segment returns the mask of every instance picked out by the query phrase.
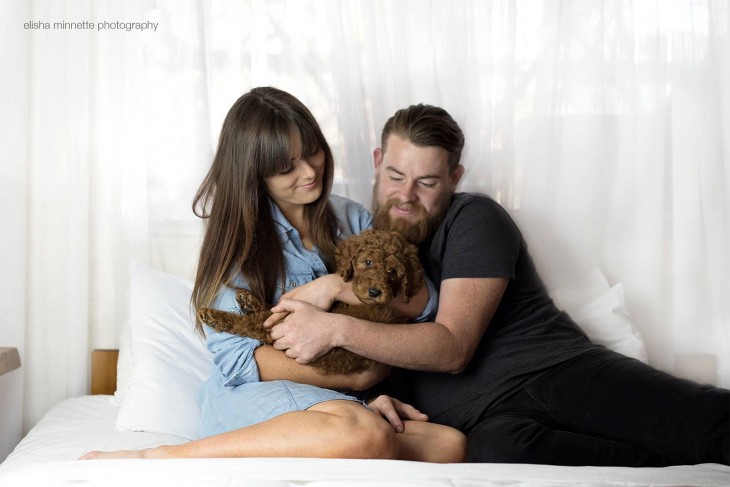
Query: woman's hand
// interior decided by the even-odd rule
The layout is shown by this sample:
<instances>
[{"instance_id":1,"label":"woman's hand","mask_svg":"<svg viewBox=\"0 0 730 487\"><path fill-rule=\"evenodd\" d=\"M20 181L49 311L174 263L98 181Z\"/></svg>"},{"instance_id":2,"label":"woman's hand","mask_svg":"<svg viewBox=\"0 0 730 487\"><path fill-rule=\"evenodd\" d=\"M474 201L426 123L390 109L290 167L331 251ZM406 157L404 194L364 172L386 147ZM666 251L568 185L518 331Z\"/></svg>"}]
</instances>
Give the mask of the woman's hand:
<instances>
[{"instance_id":1,"label":"woman's hand","mask_svg":"<svg viewBox=\"0 0 730 487\"><path fill-rule=\"evenodd\" d=\"M351 288L351 284L345 283L339 275L335 274L328 274L293 289L282 295L279 302L285 299L292 299L308 303L324 310L329 310L336 300L340 300L347 297L347 291ZM269 328L283 319L288 315L287 311L273 313L264 323L264 328Z\"/></svg>"},{"instance_id":2,"label":"woman's hand","mask_svg":"<svg viewBox=\"0 0 730 487\"><path fill-rule=\"evenodd\" d=\"M328 274L312 281L294 288L282 295L280 299L293 299L306 302L325 310L329 310L335 301L342 292L345 284L341 277L337 274Z\"/></svg>"},{"instance_id":3,"label":"woman's hand","mask_svg":"<svg viewBox=\"0 0 730 487\"><path fill-rule=\"evenodd\" d=\"M392 397L385 395L381 395L368 402L368 407L375 412L379 414L387 420L394 428L396 432L400 433L404 431L403 420L428 421L428 416L422 413L412 406Z\"/></svg>"}]
</instances>

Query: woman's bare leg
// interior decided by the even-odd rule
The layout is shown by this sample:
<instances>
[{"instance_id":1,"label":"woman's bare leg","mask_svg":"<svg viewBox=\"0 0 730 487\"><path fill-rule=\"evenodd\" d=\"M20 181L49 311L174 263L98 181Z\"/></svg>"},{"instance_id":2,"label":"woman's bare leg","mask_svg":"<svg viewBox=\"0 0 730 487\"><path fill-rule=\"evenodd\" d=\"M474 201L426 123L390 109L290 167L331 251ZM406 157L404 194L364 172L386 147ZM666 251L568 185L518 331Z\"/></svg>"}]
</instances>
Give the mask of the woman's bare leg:
<instances>
[{"instance_id":1,"label":"woman's bare leg","mask_svg":"<svg viewBox=\"0 0 730 487\"><path fill-rule=\"evenodd\" d=\"M466 457L466 436L456 429L438 424L419 421L404 421L404 431L396 435L399 445L399 452L398 459L442 463L456 463L463 462Z\"/></svg>"},{"instance_id":2,"label":"woman's bare leg","mask_svg":"<svg viewBox=\"0 0 730 487\"><path fill-rule=\"evenodd\" d=\"M392 427L378 415L358 403L344 400L334 400L318 404L304 411L290 412L251 426L179 445L163 446L150 449L107 452L90 452L80 459L141 458L283 457L358 458L397 458L399 445Z\"/></svg>"}]
</instances>

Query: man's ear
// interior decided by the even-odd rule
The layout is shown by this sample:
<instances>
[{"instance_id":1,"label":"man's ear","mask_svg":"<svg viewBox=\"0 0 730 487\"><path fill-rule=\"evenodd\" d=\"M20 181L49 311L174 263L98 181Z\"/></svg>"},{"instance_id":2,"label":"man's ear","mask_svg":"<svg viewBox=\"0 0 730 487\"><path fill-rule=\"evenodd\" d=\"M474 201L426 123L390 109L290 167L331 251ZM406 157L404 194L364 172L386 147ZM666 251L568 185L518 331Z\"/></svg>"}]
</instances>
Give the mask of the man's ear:
<instances>
[{"instance_id":1,"label":"man's ear","mask_svg":"<svg viewBox=\"0 0 730 487\"><path fill-rule=\"evenodd\" d=\"M451 188L452 192L456 190L456 187L461 179L465 171L464 165L459 164L450 174L451 184Z\"/></svg>"},{"instance_id":2,"label":"man's ear","mask_svg":"<svg viewBox=\"0 0 730 487\"><path fill-rule=\"evenodd\" d=\"M377 174L378 171L382 163L383 157L383 152L382 148L378 147L378 148L374 149L373 153L374 161L374 166Z\"/></svg>"}]
</instances>

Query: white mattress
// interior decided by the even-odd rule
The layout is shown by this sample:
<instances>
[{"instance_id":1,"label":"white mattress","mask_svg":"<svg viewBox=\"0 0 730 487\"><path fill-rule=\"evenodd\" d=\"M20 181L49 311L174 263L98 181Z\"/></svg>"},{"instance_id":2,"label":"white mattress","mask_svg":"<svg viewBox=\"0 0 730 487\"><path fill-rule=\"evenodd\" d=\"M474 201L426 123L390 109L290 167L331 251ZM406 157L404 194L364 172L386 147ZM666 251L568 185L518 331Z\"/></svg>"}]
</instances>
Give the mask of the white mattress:
<instances>
[{"instance_id":1,"label":"white mattress","mask_svg":"<svg viewBox=\"0 0 730 487\"><path fill-rule=\"evenodd\" d=\"M137 460L76 461L78 457L90 450L139 448L182 441L172 436L143 433L118 432L114 426L118 407L112 396L85 396L64 401L55 406L24 439L0 467L0 486L58 485L111 486L131 485L135 487L172 485L179 486L340 486L464 486L591 486L606 485L641 486L730 486L730 467L713 464L644 469L492 464L457 464L441 465L399 461L253 458L249 459Z\"/></svg>"}]
</instances>

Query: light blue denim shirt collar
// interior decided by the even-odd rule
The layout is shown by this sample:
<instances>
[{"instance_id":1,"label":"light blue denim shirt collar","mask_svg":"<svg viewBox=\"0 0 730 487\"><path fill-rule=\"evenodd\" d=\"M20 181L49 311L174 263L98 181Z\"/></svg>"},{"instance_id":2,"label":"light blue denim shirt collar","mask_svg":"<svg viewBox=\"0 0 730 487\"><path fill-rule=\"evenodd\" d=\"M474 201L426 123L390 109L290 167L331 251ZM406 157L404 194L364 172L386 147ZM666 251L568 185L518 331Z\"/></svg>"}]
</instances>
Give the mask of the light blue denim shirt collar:
<instances>
[{"instance_id":1,"label":"light blue denim shirt collar","mask_svg":"<svg viewBox=\"0 0 730 487\"><path fill-rule=\"evenodd\" d=\"M271 210L274 222L277 224L277 234L280 235L291 232L296 230L293 226L287 219L279 208L270 197L266 197Z\"/></svg>"},{"instance_id":2,"label":"light blue denim shirt collar","mask_svg":"<svg viewBox=\"0 0 730 487\"><path fill-rule=\"evenodd\" d=\"M298 230L289 222L279 207L275 203L272 198L268 197L267 199L271 208L272 216L277 228L277 234L285 252L288 250L301 256L310 255L307 260L312 259L312 255L316 255L316 266L324 268L324 264L321 260L319 250L316 245L310 250L305 248ZM315 265L312 261L309 265ZM298 267L297 263L293 265Z\"/></svg>"},{"instance_id":3,"label":"light blue denim shirt collar","mask_svg":"<svg viewBox=\"0 0 730 487\"><path fill-rule=\"evenodd\" d=\"M266 197L270 207L274 221L277 225L277 235L287 234L291 236L293 232L298 235L298 231L293 226L286 218L281 210L270 197ZM338 238L342 238L343 232L338 224L337 233Z\"/></svg>"}]
</instances>

